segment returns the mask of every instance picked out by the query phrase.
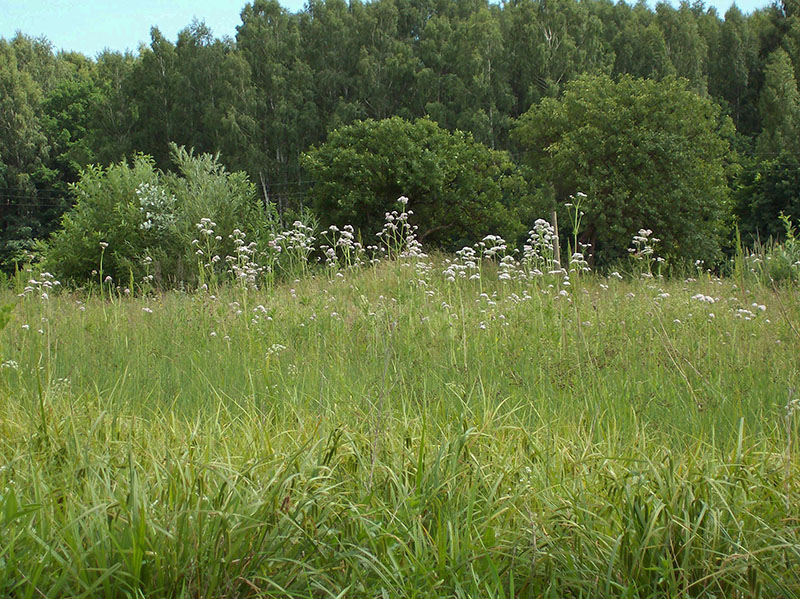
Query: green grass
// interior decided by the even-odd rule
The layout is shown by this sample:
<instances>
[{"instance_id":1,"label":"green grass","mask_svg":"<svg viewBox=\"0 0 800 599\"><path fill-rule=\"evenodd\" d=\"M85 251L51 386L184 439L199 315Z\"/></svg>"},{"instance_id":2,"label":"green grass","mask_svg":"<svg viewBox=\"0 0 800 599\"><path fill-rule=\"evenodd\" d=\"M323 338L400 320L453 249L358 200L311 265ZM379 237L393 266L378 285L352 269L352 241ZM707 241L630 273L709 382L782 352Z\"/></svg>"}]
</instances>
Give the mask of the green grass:
<instances>
[{"instance_id":1,"label":"green grass","mask_svg":"<svg viewBox=\"0 0 800 599\"><path fill-rule=\"evenodd\" d=\"M15 304L0 340L0 597L796 597L800 592L799 414L785 408L800 380L800 302L795 289L740 288L733 280L666 281L574 276L568 288L552 277L502 281L488 264L479 280L444 281L442 257L428 274L417 272L414 260L298 281L260 292L226 287L207 292L105 298L71 293L0 295L0 304ZM698 294L719 299L712 304L692 298Z\"/></svg>"}]
</instances>

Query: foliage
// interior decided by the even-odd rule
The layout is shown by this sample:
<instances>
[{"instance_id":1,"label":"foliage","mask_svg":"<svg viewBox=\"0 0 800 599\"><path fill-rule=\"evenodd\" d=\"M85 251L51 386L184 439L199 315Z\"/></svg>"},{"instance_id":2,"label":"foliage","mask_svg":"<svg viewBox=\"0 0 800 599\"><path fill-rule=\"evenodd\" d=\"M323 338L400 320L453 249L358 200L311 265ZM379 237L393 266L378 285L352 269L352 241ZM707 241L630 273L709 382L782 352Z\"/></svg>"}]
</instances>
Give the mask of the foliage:
<instances>
[{"instance_id":1,"label":"foliage","mask_svg":"<svg viewBox=\"0 0 800 599\"><path fill-rule=\"evenodd\" d=\"M781 214L780 221L783 226L782 234L778 237L755 242L753 250L748 252L739 252L737 259L737 271L742 276L747 275L754 278L757 284L765 284L769 285L782 284L792 285L800 282L800 238L795 225L789 215Z\"/></svg>"},{"instance_id":2,"label":"foliage","mask_svg":"<svg viewBox=\"0 0 800 599\"><path fill-rule=\"evenodd\" d=\"M36 192L37 183L48 182L52 174L47 164L50 149L41 118L41 90L31 75L19 63L16 50L23 40L13 44L0 39L0 194L6 198L0 217L0 268L7 271L13 270L15 262L24 262L33 247L33 239L42 235L52 217L48 208Z\"/></svg>"},{"instance_id":3,"label":"foliage","mask_svg":"<svg viewBox=\"0 0 800 599\"><path fill-rule=\"evenodd\" d=\"M422 242L451 248L464 240L498 232L512 240L521 232L520 215L524 199L525 185L507 154L491 150L473 140L471 135L457 131L451 134L427 118L411 122L395 117L380 121L361 121L332 132L327 142L304 155L304 166L318 181L312 191L315 208L326 224L333 222L351 222L367 239L381 229L386 211L391 211L398 196L407 196L419 227L419 237Z\"/></svg>"},{"instance_id":4,"label":"foliage","mask_svg":"<svg viewBox=\"0 0 800 599\"><path fill-rule=\"evenodd\" d=\"M756 146L757 154L764 159L774 158L783 151L797 155L800 151L800 97L791 61L787 53L779 48L770 55L765 72L765 80L760 97L759 108L761 116L762 130L757 139Z\"/></svg>"},{"instance_id":5,"label":"foliage","mask_svg":"<svg viewBox=\"0 0 800 599\"><path fill-rule=\"evenodd\" d=\"M217 36L201 21L193 21L172 40L153 26L150 43L131 53L106 51L94 58L55 50L46 40L17 35L0 48L0 180L3 208L0 221L0 266L9 270L56 227L72 200L67 190L82 168L95 162L105 167L140 153L152 156L158 169L171 168L170 142L219 156L229 172L245 170L264 198L276 203L282 222L303 211L315 174L302 168L301 153L324 142L331 131L363 119L383 120L395 116L410 120L427 117L449 131L462 130L493 150L518 152L509 134L515 119L546 98L557 98L581 74L632 75L660 80L671 75L688 79L687 88L714 99L732 119L738 131L736 150L747 160L774 159L780 150L794 151L797 126L793 106L800 69L800 20L792 2L773 5L745 14L733 7L723 16L699 3L668 4L611 3L606 0L534 0L450 2L427 0L313 0L293 14L274 0L254 0L244 5L235 40Z\"/></svg>"},{"instance_id":6,"label":"foliage","mask_svg":"<svg viewBox=\"0 0 800 599\"><path fill-rule=\"evenodd\" d=\"M75 206L64 215L61 228L49 242L45 257L46 267L64 280L83 281L91 278L111 276L114 281L126 282L142 271L138 265L149 245L147 232L142 226L144 218L136 191L142 186L158 186L159 177L151 158L139 154L130 164L123 162L106 167L90 166L83 170L78 183L74 185ZM103 258L102 272L98 269Z\"/></svg>"},{"instance_id":7,"label":"foliage","mask_svg":"<svg viewBox=\"0 0 800 599\"><path fill-rule=\"evenodd\" d=\"M256 239L267 232L270 222L269 212L258 203L252 186L244 173L228 173L215 157L208 155L196 156L182 148L173 145L172 150L177 173L158 172L151 157L139 155L130 164L123 162L105 168L94 166L85 169L74 189L77 204L63 219L63 228L54 235L47 247L45 265L59 276L72 281L85 281L93 277L102 283L108 277L118 284L127 285L152 274L157 284L195 283L198 276L198 261L205 263L213 257L198 253L198 223L205 218L214 223L212 246L221 257L234 254L234 241L228 237L239 226ZM215 262L212 271L225 268L225 262Z\"/></svg>"},{"instance_id":8,"label":"foliage","mask_svg":"<svg viewBox=\"0 0 800 599\"><path fill-rule=\"evenodd\" d=\"M712 261L719 256L721 237L726 216L728 192L725 173L731 127L710 101L689 90L686 80L667 78L661 81L622 77L618 82L605 75L584 75L569 84L560 99L545 99L520 118L515 137L526 150L529 166L539 172L539 181L553 187L557 206L564 206L578 192L588 194L582 208L586 211L583 242L591 244L597 260L604 264L623 256L633 233L642 228L653 229L661 239L664 255L675 259Z\"/></svg>"},{"instance_id":9,"label":"foliage","mask_svg":"<svg viewBox=\"0 0 800 599\"><path fill-rule=\"evenodd\" d=\"M742 170L734 196L734 208L739 220L739 227L744 240L748 245L758 240L766 241L770 238L781 239L785 230L780 223L779 217L782 213L796 221L800 220L800 159L797 155L783 152L775 158L757 162Z\"/></svg>"}]
</instances>

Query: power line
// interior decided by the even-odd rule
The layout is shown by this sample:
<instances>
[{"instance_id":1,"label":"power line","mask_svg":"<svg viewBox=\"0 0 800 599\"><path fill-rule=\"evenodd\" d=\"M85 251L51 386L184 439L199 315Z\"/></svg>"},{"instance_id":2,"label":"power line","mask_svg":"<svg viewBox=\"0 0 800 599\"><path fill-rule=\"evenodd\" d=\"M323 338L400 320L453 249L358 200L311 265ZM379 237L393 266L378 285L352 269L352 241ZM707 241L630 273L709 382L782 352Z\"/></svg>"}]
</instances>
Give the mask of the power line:
<instances>
[{"instance_id":1,"label":"power line","mask_svg":"<svg viewBox=\"0 0 800 599\"><path fill-rule=\"evenodd\" d=\"M42 193L56 195L60 195L71 194L71 192L67 190L58 189L52 188L39 188L35 187L31 188L21 187L0 187L0 191L7 191L25 193Z\"/></svg>"},{"instance_id":2,"label":"power line","mask_svg":"<svg viewBox=\"0 0 800 599\"><path fill-rule=\"evenodd\" d=\"M32 208L47 208L51 207L56 208L65 206L63 204L45 203L16 203L12 204L0 204L0 207L9 208L25 207Z\"/></svg>"}]
</instances>

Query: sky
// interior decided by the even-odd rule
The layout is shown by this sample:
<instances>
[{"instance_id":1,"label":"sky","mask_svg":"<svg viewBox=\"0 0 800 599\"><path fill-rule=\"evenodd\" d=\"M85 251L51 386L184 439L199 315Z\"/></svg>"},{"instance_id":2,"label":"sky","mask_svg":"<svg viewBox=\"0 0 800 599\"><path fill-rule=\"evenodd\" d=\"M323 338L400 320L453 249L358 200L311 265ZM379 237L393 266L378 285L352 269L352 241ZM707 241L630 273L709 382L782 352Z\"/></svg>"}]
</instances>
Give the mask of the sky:
<instances>
[{"instance_id":1,"label":"sky","mask_svg":"<svg viewBox=\"0 0 800 599\"><path fill-rule=\"evenodd\" d=\"M240 13L247 0L0 0L0 37L10 39L18 31L34 37L44 36L52 43L55 50L79 51L93 58L104 49L135 52L141 43L149 43L151 26L158 26L163 35L175 42L178 32L190 24L194 18L204 21L216 37L235 36L236 26L240 24ZM771 0L739 0L735 3L744 13L769 5ZM707 6L714 6L723 16L733 0L705 0ZM302 9L305 0L280 0L282 5L294 12Z\"/></svg>"}]
</instances>

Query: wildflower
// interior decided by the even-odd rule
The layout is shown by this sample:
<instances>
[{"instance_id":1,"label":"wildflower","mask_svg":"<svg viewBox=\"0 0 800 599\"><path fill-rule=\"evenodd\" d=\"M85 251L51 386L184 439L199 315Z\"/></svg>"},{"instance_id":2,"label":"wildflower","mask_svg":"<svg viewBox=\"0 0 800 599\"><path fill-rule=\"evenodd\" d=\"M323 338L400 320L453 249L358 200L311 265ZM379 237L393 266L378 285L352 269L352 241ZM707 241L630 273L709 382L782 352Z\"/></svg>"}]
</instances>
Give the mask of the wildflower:
<instances>
[{"instance_id":1,"label":"wildflower","mask_svg":"<svg viewBox=\"0 0 800 599\"><path fill-rule=\"evenodd\" d=\"M267 349L266 356L268 358L272 355L276 354L287 349L284 345L276 343L272 345Z\"/></svg>"},{"instance_id":2,"label":"wildflower","mask_svg":"<svg viewBox=\"0 0 800 599\"><path fill-rule=\"evenodd\" d=\"M101 241L99 244L99 245L103 251L104 250L108 247L109 244L107 242Z\"/></svg>"},{"instance_id":3,"label":"wildflower","mask_svg":"<svg viewBox=\"0 0 800 599\"><path fill-rule=\"evenodd\" d=\"M792 398L791 396L785 407L787 413L787 417L791 417L794 412L800 412L800 398Z\"/></svg>"},{"instance_id":4,"label":"wildflower","mask_svg":"<svg viewBox=\"0 0 800 599\"><path fill-rule=\"evenodd\" d=\"M153 310L151 308L147 307L143 307L142 310L143 311L147 313L153 313Z\"/></svg>"}]
</instances>

